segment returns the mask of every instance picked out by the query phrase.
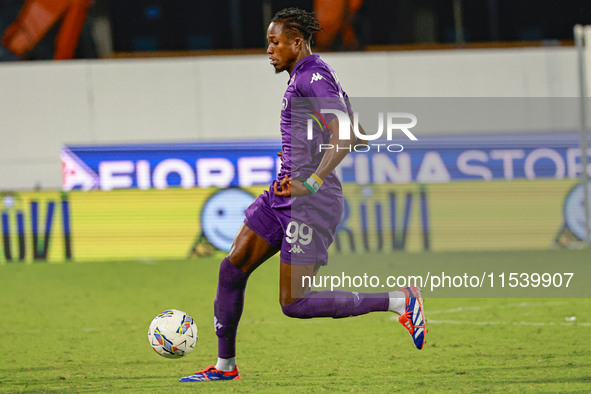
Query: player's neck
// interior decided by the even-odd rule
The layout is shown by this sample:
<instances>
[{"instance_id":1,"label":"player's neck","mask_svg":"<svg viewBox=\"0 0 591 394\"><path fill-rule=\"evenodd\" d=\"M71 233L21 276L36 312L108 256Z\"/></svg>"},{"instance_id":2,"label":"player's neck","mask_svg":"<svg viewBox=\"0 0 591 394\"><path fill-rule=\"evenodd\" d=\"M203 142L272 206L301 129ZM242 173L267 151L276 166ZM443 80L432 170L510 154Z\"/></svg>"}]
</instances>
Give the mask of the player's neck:
<instances>
[{"instance_id":1,"label":"player's neck","mask_svg":"<svg viewBox=\"0 0 591 394\"><path fill-rule=\"evenodd\" d=\"M290 68L289 70L289 74L291 75L293 70L298 63L303 59L308 56L312 54L311 50L307 49L306 50L302 50L298 56L295 60L293 64Z\"/></svg>"}]
</instances>

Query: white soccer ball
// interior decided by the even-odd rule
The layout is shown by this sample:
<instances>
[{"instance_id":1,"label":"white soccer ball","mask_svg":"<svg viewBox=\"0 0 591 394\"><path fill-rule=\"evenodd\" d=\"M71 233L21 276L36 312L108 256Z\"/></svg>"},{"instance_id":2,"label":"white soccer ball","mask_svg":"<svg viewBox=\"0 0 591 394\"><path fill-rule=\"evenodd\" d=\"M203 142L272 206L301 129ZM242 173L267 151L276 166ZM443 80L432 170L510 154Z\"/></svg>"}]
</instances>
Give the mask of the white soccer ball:
<instances>
[{"instance_id":1,"label":"white soccer ball","mask_svg":"<svg viewBox=\"0 0 591 394\"><path fill-rule=\"evenodd\" d=\"M159 355L169 358L179 358L191 352L194 348L198 339L198 331L197 326L191 316L181 310L171 309L162 312L155 317L149 326L148 337L151 346Z\"/></svg>"}]
</instances>

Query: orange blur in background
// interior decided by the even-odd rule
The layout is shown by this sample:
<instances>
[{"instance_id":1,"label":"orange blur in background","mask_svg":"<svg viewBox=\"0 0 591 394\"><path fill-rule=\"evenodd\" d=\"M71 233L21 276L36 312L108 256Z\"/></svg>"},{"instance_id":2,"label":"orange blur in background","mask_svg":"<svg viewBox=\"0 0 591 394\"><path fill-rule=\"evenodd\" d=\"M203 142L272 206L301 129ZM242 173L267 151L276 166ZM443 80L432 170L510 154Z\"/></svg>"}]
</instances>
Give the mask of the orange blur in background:
<instances>
[{"instance_id":1,"label":"orange blur in background","mask_svg":"<svg viewBox=\"0 0 591 394\"><path fill-rule=\"evenodd\" d=\"M316 34L316 45L321 50L352 49L357 49L359 45L353 26L353 23L355 15L363 3L363 0L314 0L314 11L316 16L319 20L323 30ZM336 48L340 44L337 40L340 36L342 43L342 48Z\"/></svg>"},{"instance_id":2,"label":"orange blur in background","mask_svg":"<svg viewBox=\"0 0 591 394\"><path fill-rule=\"evenodd\" d=\"M2 38L2 45L17 56L23 58L36 46L52 27L62 18L62 23L55 40L54 60L72 59L89 9L92 4L92 0L27 0L20 11L16 21L6 29Z\"/></svg>"}]
</instances>

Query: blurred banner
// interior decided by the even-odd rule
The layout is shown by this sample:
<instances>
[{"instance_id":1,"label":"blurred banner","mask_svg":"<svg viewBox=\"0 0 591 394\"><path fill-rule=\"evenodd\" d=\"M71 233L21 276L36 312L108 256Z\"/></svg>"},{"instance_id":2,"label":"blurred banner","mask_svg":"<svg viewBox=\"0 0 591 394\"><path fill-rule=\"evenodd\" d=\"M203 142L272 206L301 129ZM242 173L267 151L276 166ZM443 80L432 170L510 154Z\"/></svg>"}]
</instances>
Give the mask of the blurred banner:
<instances>
[{"instance_id":1,"label":"blurred banner","mask_svg":"<svg viewBox=\"0 0 591 394\"><path fill-rule=\"evenodd\" d=\"M368 184L443 183L460 180L575 179L581 174L581 152L578 146L580 136L576 133L542 133L421 137L419 141L405 142L405 146L387 141L377 140L346 157L340 166L339 173L344 183ZM142 189L164 189L177 186L185 188L214 186L218 187L268 185L275 177L280 165L277 153L281 148L278 141L249 142L86 146L67 146L62 149L63 190L105 190L137 188Z\"/></svg>"},{"instance_id":2,"label":"blurred banner","mask_svg":"<svg viewBox=\"0 0 591 394\"><path fill-rule=\"evenodd\" d=\"M49 192L21 192L2 195L0 210L2 221L2 248L0 252L0 262L86 261L179 259L227 253L242 222L244 210L265 187L254 186L243 188L171 188L164 190L136 190ZM577 221L582 215L581 194L573 180L528 180L481 182L459 182L423 185L414 184L344 185L345 211L330 253L335 254L389 253L397 251L447 251L544 249L555 246L570 246L577 241Z\"/></svg>"},{"instance_id":3,"label":"blurred banner","mask_svg":"<svg viewBox=\"0 0 591 394\"><path fill-rule=\"evenodd\" d=\"M537 249L578 246L583 235L583 190L576 179L582 171L576 133L529 134L525 135L426 137L408 144L402 152L373 151L348 155L340 167L345 200L345 208L330 254L406 251L439 251ZM64 147L61 156L64 175L63 192L14 192L1 194L2 248L0 261L80 261L178 259L229 251L234 237L242 224L244 211L275 177L280 162L277 156L279 142L250 142Z\"/></svg>"},{"instance_id":4,"label":"blurred banner","mask_svg":"<svg viewBox=\"0 0 591 394\"><path fill-rule=\"evenodd\" d=\"M570 231L578 225L572 222L566 223L567 197L577 182L570 180L546 180L529 181L457 182L442 184L419 185L415 184L399 185L392 184L359 186L355 185L345 185L345 214L337 230L336 240L332 247L334 253L359 253L376 252L389 253L393 251L451 251L540 249L571 246L580 240ZM577 219L582 217L582 205L580 199L570 208Z\"/></svg>"},{"instance_id":5,"label":"blurred banner","mask_svg":"<svg viewBox=\"0 0 591 394\"><path fill-rule=\"evenodd\" d=\"M239 186L244 187L256 184L270 184L281 166L278 153L281 149L280 141L252 141L248 142L166 144L148 144L93 146L67 146L62 149L61 158L63 174L62 186L65 191L78 189L87 190L107 190L136 188L144 190L149 189L164 189L177 186L185 188L216 186L220 187Z\"/></svg>"},{"instance_id":6,"label":"blurred banner","mask_svg":"<svg viewBox=\"0 0 591 394\"><path fill-rule=\"evenodd\" d=\"M242 223L244 211L261 191L260 186L246 190L234 188L227 189L207 188L153 190L119 190L110 192L96 191L87 192L75 191L66 194L59 192L21 192L2 195L0 206L3 227L1 261L13 262L26 261L80 261L179 259L194 256L209 255L219 250L229 251L233 239Z\"/></svg>"}]
</instances>

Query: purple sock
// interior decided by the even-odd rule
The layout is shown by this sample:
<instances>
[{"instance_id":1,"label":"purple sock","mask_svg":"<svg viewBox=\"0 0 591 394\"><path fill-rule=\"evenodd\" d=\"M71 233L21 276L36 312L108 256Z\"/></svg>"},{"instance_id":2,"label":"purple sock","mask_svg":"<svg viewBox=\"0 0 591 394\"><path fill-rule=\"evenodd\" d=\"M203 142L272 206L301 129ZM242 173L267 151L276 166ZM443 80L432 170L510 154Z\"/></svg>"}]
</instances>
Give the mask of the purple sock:
<instances>
[{"instance_id":1,"label":"purple sock","mask_svg":"<svg viewBox=\"0 0 591 394\"><path fill-rule=\"evenodd\" d=\"M218 337L218 357L223 358L228 358L235 357L236 353L236 336L238 324L243 311L244 299L244 294L247 281L249 275L237 268L225 257L220 266L216 299L214 302L214 323L216 334Z\"/></svg>"},{"instance_id":2,"label":"purple sock","mask_svg":"<svg viewBox=\"0 0 591 394\"><path fill-rule=\"evenodd\" d=\"M306 295L287 305L282 307L284 314L290 317L299 318L329 317L338 318L361 315L376 311L388 311L389 299L388 293L360 293L340 290L330 291L325 291L310 291Z\"/></svg>"}]
</instances>

